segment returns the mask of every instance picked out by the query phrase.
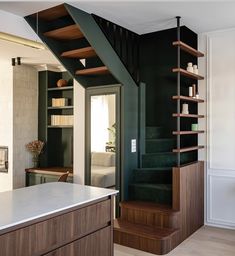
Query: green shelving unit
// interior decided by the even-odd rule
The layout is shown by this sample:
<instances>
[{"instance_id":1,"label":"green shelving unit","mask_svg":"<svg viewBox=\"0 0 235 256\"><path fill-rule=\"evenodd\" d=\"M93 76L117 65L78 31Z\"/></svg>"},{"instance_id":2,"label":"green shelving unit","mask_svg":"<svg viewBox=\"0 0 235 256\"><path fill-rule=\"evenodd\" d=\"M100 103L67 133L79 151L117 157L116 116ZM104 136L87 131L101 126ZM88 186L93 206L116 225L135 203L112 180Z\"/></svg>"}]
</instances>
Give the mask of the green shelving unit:
<instances>
[{"instance_id":1,"label":"green shelving unit","mask_svg":"<svg viewBox=\"0 0 235 256\"><path fill-rule=\"evenodd\" d=\"M73 93L73 78L66 72L41 71L39 74L39 95L38 124L38 136L40 140L45 141L45 149L43 153L40 158L40 167L73 167L73 124L53 124L51 120L52 115L58 116L65 115L73 116L73 108L74 104ZM64 98L68 99L68 104L65 106L52 106L52 98ZM65 87L57 87L57 81L60 79L64 79L68 81L68 85Z\"/></svg>"}]
</instances>

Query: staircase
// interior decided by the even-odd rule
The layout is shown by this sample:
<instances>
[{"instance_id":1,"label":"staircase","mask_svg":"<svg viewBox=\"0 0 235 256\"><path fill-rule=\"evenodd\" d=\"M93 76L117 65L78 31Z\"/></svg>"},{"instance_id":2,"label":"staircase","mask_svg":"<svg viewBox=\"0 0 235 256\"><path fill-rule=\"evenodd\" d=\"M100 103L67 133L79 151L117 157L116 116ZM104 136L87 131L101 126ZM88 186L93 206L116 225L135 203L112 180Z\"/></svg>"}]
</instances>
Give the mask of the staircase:
<instances>
[{"instance_id":1,"label":"staircase","mask_svg":"<svg viewBox=\"0 0 235 256\"><path fill-rule=\"evenodd\" d=\"M110 34L113 40L108 39L105 33L107 25L100 17L89 14L67 4L63 4L25 17L26 20L42 40L54 54L72 76L85 88L93 86L117 84L118 83L136 86L137 84L132 76L133 68L137 74L136 66L134 69L134 56L136 58L137 53L128 55L128 62L125 66L124 55L120 57L118 49L122 52L128 52L133 53L130 50L132 46L127 44L121 48L117 44L119 39L116 34L119 32L112 31ZM128 30L127 36L137 35ZM115 26L111 21L108 26ZM135 48L139 45L136 42ZM126 29L122 28L123 32ZM82 58L86 61L81 61Z\"/></svg>"},{"instance_id":2,"label":"staircase","mask_svg":"<svg viewBox=\"0 0 235 256\"><path fill-rule=\"evenodd\" d=\"M121 211L121 217L115 220L114 231L114 239L115 243L132 247L141 250L156 254L166 254L180 243L180 221L181 213L172 209L172 167L176 166L177 161L176 154L171 152L176 144L176 140L171 137L167 137L167 134L162 127L146 127L146 153L142 155L142 167L138 169L133 170L133 174L132 181L129 185L129 201L120 203ZM181 159L181 164L192 162L194 156L190 153L183 153Z\"/></svg>"}]
</instances>

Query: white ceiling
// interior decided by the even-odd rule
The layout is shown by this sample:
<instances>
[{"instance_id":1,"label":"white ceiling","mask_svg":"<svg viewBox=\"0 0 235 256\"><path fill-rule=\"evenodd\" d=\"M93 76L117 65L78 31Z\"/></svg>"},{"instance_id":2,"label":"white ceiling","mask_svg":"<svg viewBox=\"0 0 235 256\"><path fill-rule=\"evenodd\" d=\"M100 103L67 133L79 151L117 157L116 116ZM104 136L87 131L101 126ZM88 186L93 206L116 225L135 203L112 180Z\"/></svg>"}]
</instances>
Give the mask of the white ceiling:
<instances>
[{"instance_id":1,"label":"white ceiling","mask_svg":"<svg viewBox=\"0 0 235 256\"><path fill-rule=\"evenodd\" d=\"M74 2L67 2L70 4L87 12L96 14L114 22L139 34L151 32L174 27L176 24L174 17L179 14L182 18L182 24L187 26L196 32L200 33L231 28L235 28L235 17L234 13L235 7L235 1L199 1L194 1L190 0L184 1L178 1L174 0L170 1L114 1L110 0L102 1L95 0L91 1L85 0ZM22 57L22 62L28 64L39 67L41 65L46 63L50 66L56 67L60 64L50 51L46 50L38 50L0 40L0 57L10 59L18 56ZM36 12L63 3L56 1L43 1L39 2L35 1L9 1L5 2L0 0L0 10L2 10L22 17Z\"/></svg>"},{"instance_id":2,"label":"white ceiling","mask_svg":"<svg viewBox=\"0 0 235 256\"><path fill-rule=\"evenodd\" d=\"M22 64L30 65L40 70L47 69L45 68L61 69L61 66L58 61L49 50L41 50L29 47L14 43L3 40L0 40L0 58L3 59L9 60L10 64L11 62L11 58L21 57ZM45 64L47 64L47 67L45 67Z\"/></svg>"},{"instance_id":3,"label":"white ceiling","mask_svg":"<svg viewBox=\"0 0 235 256\"><path fill-rule=\"evenodd\" d=\"M168 28L175 26L174 16L178 15L182 16L182 24L186 25L193 30L198 33L231 28L235 26L235 17L234 13L235 7L235 1L199 1L188 0L186 1L143 1L145 0L139 1L97 1L82 0L84 1L67 2L90 13L94 13L119 24L127 28L140 34L151 32ZM0 2L0 9L23 17L24 16L61 3L63 2L53 1L48 2L44 1L38 2L31 2L27 1L21 2Z\"/></svg>"}]
</instances>

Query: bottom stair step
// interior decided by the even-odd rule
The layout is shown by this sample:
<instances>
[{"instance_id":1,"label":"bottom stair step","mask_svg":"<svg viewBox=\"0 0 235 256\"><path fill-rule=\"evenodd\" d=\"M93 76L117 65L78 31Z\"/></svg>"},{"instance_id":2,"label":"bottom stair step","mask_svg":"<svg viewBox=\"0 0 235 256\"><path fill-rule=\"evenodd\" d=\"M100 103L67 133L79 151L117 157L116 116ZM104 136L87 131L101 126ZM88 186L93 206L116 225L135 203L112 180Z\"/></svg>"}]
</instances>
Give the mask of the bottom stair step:
<instances>
[{"instance_id":1,"label":"bottom stair step","mask_svg":"<svg viewBox=\"0 0 235 256\"><path fill-rule=\"evenodd\" d=\"M135 224L124 221L120 219L116 219L114 222L114 243L116 243L144 251L156 254L165 254L169 252L178 245L179 241L179 230L177 229L150 227L145 225Z\"/></svg>"}]
</instances>

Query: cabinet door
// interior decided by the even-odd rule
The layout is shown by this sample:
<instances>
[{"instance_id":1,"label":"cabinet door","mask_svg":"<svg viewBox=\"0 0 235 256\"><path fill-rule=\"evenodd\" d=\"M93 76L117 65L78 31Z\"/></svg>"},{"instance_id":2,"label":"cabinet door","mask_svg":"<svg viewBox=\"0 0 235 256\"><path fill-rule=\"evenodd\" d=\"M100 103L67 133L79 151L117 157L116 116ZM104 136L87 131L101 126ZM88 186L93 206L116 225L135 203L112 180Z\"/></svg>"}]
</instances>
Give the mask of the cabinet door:
<instances>
[{"instance_id":1,"label":"cabinet door","mask_svg":"<svg viewBox=\"0 0 235 256\"><path fill-rule=\"evenodd\" d=\"M113 247L111 243L111 227L107 227L105 228L100 230L81 239L74 241L74 242L60 248L45 255L46 256L78 256L113 256Z\"/></svg>"},{"instance_id":2,"label":"cabinet door","mask_svg":"<svg viewBox=\"0 0 235 256\"><path fill-rule=\"evenodd\" d=\"M42 183L42 175L37 173L26 173L26 186L30 186L40 184Z\"/></svg>"},{"instance_id":3,"label":"cabinet door","mask_svg":"<svg viewBox=\"0 0 235 256\"><path fill-rule=\"evenodd\" d=\"M59 178L59 176L55 175L42 174L42 182L45 183L53 182L57 182Z\"/></svg>"}]
</instances>

